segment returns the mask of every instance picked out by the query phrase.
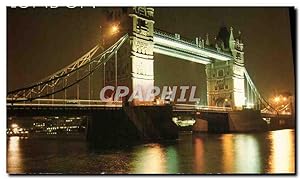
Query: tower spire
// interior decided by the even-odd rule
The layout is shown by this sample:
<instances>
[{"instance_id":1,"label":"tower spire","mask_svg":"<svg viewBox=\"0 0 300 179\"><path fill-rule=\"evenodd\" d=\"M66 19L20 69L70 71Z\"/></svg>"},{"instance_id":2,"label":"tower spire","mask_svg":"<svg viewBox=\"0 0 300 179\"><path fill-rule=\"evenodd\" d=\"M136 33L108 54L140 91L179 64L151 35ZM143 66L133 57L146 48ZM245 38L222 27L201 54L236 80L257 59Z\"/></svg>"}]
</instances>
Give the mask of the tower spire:
<instances>
[{"instance_id":1,"label":"tower spire","mask_svg":"<svg viewBox=\"0 0 300 179\"><path fill-rule=\"evenodd\" d=\"M230 36L229 40L232 41L234 40L233 29L233 27L230 27Z\"/></svg>"},{"instance_id":2,"label":"tower spire","mask_svg":"<svg viewBox=\"0 0 300 179\"><path fill-rule=\"evenodd\" d=\"M233 27L230 27L230 32L229 41L229 45L231 52L233 50L235 45L235 41L233 33Z\"/></svg>"},{"instance_id":3,"label":"tower spire","mask_svg":"<svg viewBox=\"0 0 300 179\"><path fill-rule=\"evenodd\" d=\"M207 32L206 37L205 45L208 46L210 45L209 38L209 34Z\"/></svg>"}]
</instances>

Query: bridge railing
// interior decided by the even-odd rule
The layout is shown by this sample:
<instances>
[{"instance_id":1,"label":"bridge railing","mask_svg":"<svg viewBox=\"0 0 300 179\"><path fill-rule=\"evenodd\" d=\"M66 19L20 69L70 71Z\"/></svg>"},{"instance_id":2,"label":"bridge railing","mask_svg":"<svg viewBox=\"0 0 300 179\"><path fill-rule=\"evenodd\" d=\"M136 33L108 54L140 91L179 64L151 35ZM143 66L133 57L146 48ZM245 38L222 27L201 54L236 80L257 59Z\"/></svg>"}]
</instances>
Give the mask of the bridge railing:
<instances>
[{"instance_id":1,"label":"bridge railing","mask_svg":"<svg viewBox=\"0 0 300 179\"><path fill-rule=\"evenodd\" d=\"M175 34L174 34L164 31L156 29L154 31L155 36L156 35L158 35L163 38L167 38L172 40L175 41L181 42L181 43L195 47L198 47L196 43L197 42L195 42L191 40L183 39L182 37L178 38L176 38Z\"/></svg>"},{"instance_id":2,"label":"bridge railing","mask_svg":"<svg viewBox=\"0 0 300 179\"><path fill-rule=\"evenodd\" d=\"M122 101L110 101L92 100L86 100L68 99L36 99L32 101L28 102L14 103L9 103L10 99L7 99L8 103L7 102L7 106L66 106L73 107L71 106L78 107L82 107L91 106L98 107L96 106L102 107L106 107L104 106L111 107L122 107Z\"/></svg>"},{"instance_id":3,"label":"bridge railing","mask_svg":"<svg viewBox=\"0 0 300 179\"><path fill-rule=\"evenodd\" d=\"M175 104L173 108L176 110L186 110L203 111L223 111L225 112L229 111L233 111L234 110L230 107L226 107L210 106L197 105L189 104Z\"/></svg>"}]
</instances>

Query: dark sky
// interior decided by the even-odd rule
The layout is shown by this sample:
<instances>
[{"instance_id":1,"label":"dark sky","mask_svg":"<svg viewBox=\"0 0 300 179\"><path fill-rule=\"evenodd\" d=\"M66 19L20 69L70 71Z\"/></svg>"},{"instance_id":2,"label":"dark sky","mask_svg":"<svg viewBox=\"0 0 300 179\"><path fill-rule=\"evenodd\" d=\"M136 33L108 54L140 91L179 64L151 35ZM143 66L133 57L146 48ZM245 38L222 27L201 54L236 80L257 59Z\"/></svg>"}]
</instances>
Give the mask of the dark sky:
<instances>
[{"instance_id":1,"label":"dark sky","mask_svg":"<svg viewBox=\"0 0 300 179\"><path fill-rule=\"evenodd\" d=\"M233 27L236 35L239 29L243 35L245 50L245 60L246 68L260 92L267 98L276 91L291 91L294 95L294 73L290 29L289 8L193 8L155 8L155 27L169 32L178 33L185 37L193 39L197 36L205 37L205 33L209 33L212 41L222 24ZM69 64L93 47L100 41L99 27L103 24L103 9L99 8L78 8L72 9L60 8L56 9L44 8L13 9L7 8L7 69L8 91L25 86L46 76ZM160 55L155 55L155 66L156 84L160 85L165 84L195 84L205 89L205 76L204 65L184 61ZM205 93L201 93L201 97L205 97Z\"/></svg>"}]
</instances>

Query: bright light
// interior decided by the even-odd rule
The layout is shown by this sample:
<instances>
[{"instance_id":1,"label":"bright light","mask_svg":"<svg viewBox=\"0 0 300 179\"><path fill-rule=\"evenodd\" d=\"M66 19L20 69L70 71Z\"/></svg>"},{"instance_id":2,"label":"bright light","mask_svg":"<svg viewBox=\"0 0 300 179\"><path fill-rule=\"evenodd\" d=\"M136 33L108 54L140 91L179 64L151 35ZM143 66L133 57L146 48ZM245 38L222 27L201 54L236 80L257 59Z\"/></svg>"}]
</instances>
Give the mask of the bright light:
<instances>
[{"instance_id":1,"label":"bright light","mask_svg":"<svg viewBox=\"0 0 300 179\"><path fill-rule=\"evenodd\" d=\"M285 101L288 99L285 97L282 99Z\"/></svg>"},{"instance_id":2,"label":"bright light","mask_svg":"<svg viewBox=\"0 0 300 179\"><path fill-rule=\"evenodd\" d=\"M18 127L20 127L16 124L13 124L11 125L13 133L17 134L18 133L19 133Z\"/></svg>"},{"instance_id":3,"label":"bright light","mask_svg":"<svg viewBox=\"0 0 300 179\"><path fill-rule=\"evenodd\" d=\"M14 128L18 128L18 125L16 124L12 124L11 127Z\"/></svg>"},{"instance_id":4,"label":"bright light","mask_svg":"<svg viewBox=\"0 0 300 179\"><path fill-rule=\"evenodd\" d=\"M111 31L112 34L115 34L119 32L119 27L117 25L113 25Z\"/></svg>"},{"instance_id":5,"label":"bright light","mask_svg":"<svg viewBox=\"0 0 300 179\"><path fill-rule=\"evenodd\" d=\"M247 103L247 107L254 107L254 104L252 103Z\"/></svg>"},{"instance_id":6,"label":"bright light","mask_svg":"<svg viewBox=\"0 0 300 179\"><path fill-rule=\"evenodd\" d=\"M277 95L274 99L275 102L279 102L280 101L280 97L278 96Z\"/></svg>"},{"instance_id":7,"label":"bright light","mask_svg":"<svg viewBox=\"0 0 300 179\"><path fill-rule=\"evenodd\" d=\"M19 134L19 130L17 128L13 128L13 133L17 134L18 132Z\"/></svg>"}]
</instances>

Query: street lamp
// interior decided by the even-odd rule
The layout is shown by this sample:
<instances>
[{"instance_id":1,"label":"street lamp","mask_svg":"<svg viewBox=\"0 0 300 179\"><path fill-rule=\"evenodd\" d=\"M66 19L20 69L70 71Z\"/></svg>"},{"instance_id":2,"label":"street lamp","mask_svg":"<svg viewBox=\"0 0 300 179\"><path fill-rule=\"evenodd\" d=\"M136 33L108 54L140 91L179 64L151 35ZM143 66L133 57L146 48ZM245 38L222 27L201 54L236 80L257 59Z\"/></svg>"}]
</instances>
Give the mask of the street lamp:
<instances>
[{"instance_id":1,"label":"street lamp","mask_svg":"<svg viewBox=\"0 0 300 179\"><path fill-rule=\"evenodd\" d=\"M277 104L280 100L280 97L278 96L277 95L274 99L274 100Z\"/></svg>"},{"instance_id":2,"label":"street lamp","mask_svg":"<svg viewBox=\"0 0 300 179\"><path fill-rule=\"evenodd\" d=\"M111 28L111 34L114 35L119 32L119 26L115 24L115 26L114 24Z\"/></svg>"},{"instance_id":3,"label":"street lamp","mask_svg":"<svg viewBox=\"0 0 300 179\"><path fill-rule=\"evenodd\" d=\"M103 50L104 50L105 42L106 38L105 37L109 36L113 36L117 34L120 30L119 24L117 23L115 24L111 24L105 27L104 26L100 26L100 32L101 38L100 36L101 41L100 42L100 46L102 49Z\"/></svg>"},{"instance_id":4,"label":"street lamp","mask_svg":"<svg viewBox=\"0 0 300 179\"><path fill-rule=\"evenodd\" d=\"M285 97L282 99L285 101L288 99Z\"/></svg>"}]
</instances>

